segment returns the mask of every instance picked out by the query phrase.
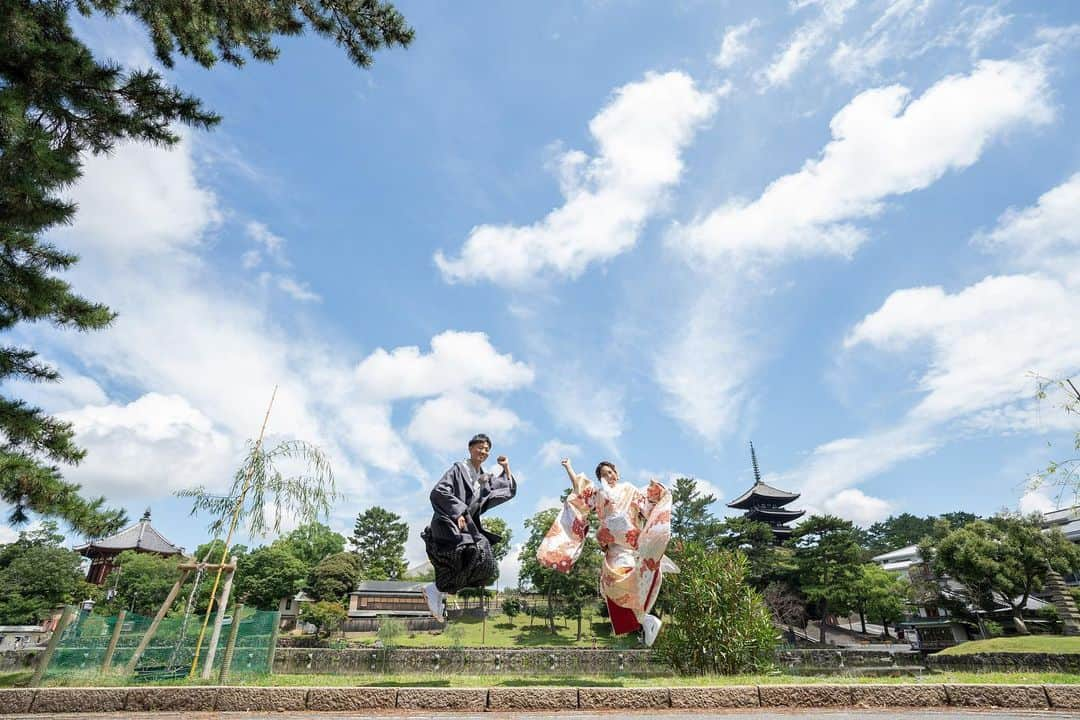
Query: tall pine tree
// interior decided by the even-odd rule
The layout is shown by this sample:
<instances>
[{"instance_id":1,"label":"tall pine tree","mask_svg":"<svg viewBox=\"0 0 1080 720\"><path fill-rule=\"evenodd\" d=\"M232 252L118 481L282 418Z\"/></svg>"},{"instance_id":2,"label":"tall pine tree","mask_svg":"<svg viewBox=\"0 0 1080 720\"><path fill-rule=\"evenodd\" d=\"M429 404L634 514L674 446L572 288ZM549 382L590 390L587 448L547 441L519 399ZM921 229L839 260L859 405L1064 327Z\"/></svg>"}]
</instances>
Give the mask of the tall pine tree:
<instances>
[{"instance_id":1,"label":"tall pine tree","mask_svg":"<svg viewBox=\"0 0 1080 720\"><path fill-rule=\"evenodd\" d=\"M687 542L706 542L715 534L717 521L708 509L717 501L713 494L703 494L697 487L697 481L692 478L681 477L676 479L672 494L672 507L671 530L673 538Z\"/></svg>"},{"instance_id":2,"label":"tall pine tree","mask_svg":"<svg viewBox=\"0 0 1080 720\"><path fill-rule=\"evenodd\" d=\"M407 568L404 547L408 537L408 524L398 515L381 507L375 506L359 514L356 521L353 534L349 541L354 547L354 552L360 557L362 572L365 578L375 580L397 580L403 577Z\"/></svg>"},{"instance_id":3,"label":"tall pine tree","mask_svg":"<svg viewBox=\"0 0 1080 720\"><path fill-rule=\"evenodd\" d=\"M0 4L0 334L20 323L48 322L60 327L86 331L105 328L115 316L106 306L79 296L61 276L78 258L43 239L50 229L73 222L77 207L62 198L62 191L80 178L82 156L109 152L119 141L128 140L170 146L179 140L172 128L178 123L206 129L220 121L194 98L169 85L154 70L128 71L116 63L98 60L73 32L68 19L73 12L130 17L149 30L158 60L170 68L179 53L208 68L220 60L239 66L247 54L259 61L273 61L279 53L272 43L274 36L297 35L307 27L343 46L355 64L368 67L376 50L391 45L408 46L414 33L393 5L379 0L198 0L8 0ZM125 520L121 511L105 508L103 499L84 499L78 485L63 480L59 465L76 465L86 454L75 442L72 426L15 397L9 389L14 382L58 382L56 369L40 361L32 349L0 343L0 468L0 499L11 507L9 522L24 523L30 511L62 519L80 533L97 537L116 528Z\"/></svg>"}]
</instances>

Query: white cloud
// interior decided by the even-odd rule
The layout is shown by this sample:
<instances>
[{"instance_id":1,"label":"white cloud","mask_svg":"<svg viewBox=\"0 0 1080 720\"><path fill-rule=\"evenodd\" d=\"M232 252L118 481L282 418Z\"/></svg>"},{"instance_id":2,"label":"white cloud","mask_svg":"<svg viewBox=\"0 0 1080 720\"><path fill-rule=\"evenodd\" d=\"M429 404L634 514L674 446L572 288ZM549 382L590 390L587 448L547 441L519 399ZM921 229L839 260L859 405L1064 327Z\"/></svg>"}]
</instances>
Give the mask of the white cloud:
<instances>
[{"instance_id":1,"label":"white cloud","mask_svg":"<svg viewBox=\"0 0 1080 720\"><path fill-rule=\"evenodd\" d=\"M1038 275L991 276L952 295L937 287L912 288L892 293L879 310L867 316L850 332L843 345L849 349L862 344L893 352L929 345L932 359L919 384L926 395L911 412L911 417L936 422L1032 397L1032 385L1028 373L1034 370L1052 378L1065 375L1080 367L1080 341L1061 324L1080 306L1080 293L1049 277Z\"/></svg>"},{"instance_id":2,"label":"white cloud","mask_svg":"<svg viewBox=\"0 0 1080 720\"><path fill-rule=\"evenodd\" d=\"M681 71L662 74L648 73L643 80L620 87L609 104L590 121L589 130L598 147L598 154L590 159L580 151L564 152L557 162L564 203L532 226L485 225L472 229L458 257L450 258L438 251L434 259L447 282L486 280L505 286L520 285L547 272L575 279L592 263L606 261L632 248L645 222L662 207L667 191L679 181L683 168L681 155L699 127L715 113L718 94L699 91L690 77Z\"/></svg>"},{"instance_id":3,"label":"white cloud","mask_svg":"<svg viewBox=\"0 0 1080 720\"><path fill-rule=\"evenodd\" d=\"M756 344L748 342L735 323L741 303L733 293L715 289L702 291L677 334L657 355L654 366L654 378L666 395L665 408L669 415L708 441L714 441L730 432L736 427L749 395L746 385L759 358L754 349Z\"/></svg>"},{"instance_id":4,"label":"white cloud","mask_svg":"<svg viewBox=\"0 0 1080 720\"><path fill-rule=\"evenodd\" d=\"M831 32L843 24L846 14L855 4L855 0L823 0L819 2L798 4L795 9L818 3L821 7L821 15L803 24L796 29L783 48L778 52L769 66L758 73L758 79L764 89L788 84L794 75L806 65L817 51L828 42Z\"/></svg>"},{"instance_id":5,"label":"white cloud","mask_svg":"<svg viewBox=\"0 0 1080 720\"><path fill-rule=\"evenodd\" d=\"M1061 275L1071 284L1080 284L1080 172L1038 197L1036 205L1020 210L1011 208L1001 215L995 228L988 232L977 234L973 240L976 244L1006 255L1014 262L1028 268L1038 269L1050 274Z\"/></svg>"},{"instance_id":6,"label":"white cloud","mask_svg":"<svg viewBox=\"0 0 1080 720\"><path fill-rule=\"evenodd\" d=\"M830 57L830 66L834 73L843 79L853 81L865 75L887 60L895 58L905 52L910 52L910 45L915 35L925 26L926 17L931 5L930 0L893 0L885 9L882 14L858 41L842 41Z\"/></svg>"},{"instance_id":7,"label":"white cloud","mask_svg":"<svg viewBox=\"0 0 1080 720\"><path fill-rule=\"evenodd\" d=\"M297 281L290 277L285 276L277 277L277 282L278 288L294 299L303 302L317 302L321 301L321 296L311 291L307 283L302 283Z\"/></svg>"},{"instance_id":8,"label":"white cloud","mask_svg":"<svg viewBox=\"0 0 1080 720\"><path fill-rule=\"evenodd\" d=\"M563 458L569 458L573 460L575 456L580 456L582 449L579 445L563 442L557 439L552 439L544 444L538 452L537 456L545 466L559 467Z\"/></svg>"},{"instance_id":9,"label":"white cloud","mask_svg":"<svg viewBox=\"0 0 1080 720\"><path fill-rule=\"evenodd\" d=\"M925 188L951 170L961 170L975 163L989 143L1014 127L1048 122L1053 114L1049 105L1046 72L1038 61L981 61L970 74L947 76L913 101L906 87L892 86L862 92L835 115L830 124L833 140L824 148L819 159L808 160L799 172L776 179L755 201L734 200L687 225L674 227L668 241L694 257L707 260L756 258L764 259L821 254L850 256L865 239L865 231L850 222L880 214L887 198Z\"/></svg>"},{"instance_id":10,"label":"white cloud","mask_svg":"<svg viewBox=\"0 0 1080 720\"><path fill-rule=\"evenodd\" d=\"M720 52L713 58L713 62L718 68L726 69L732 66L747 53L748 49L745 41L748 34L759 25L759 20L755 18L747 22L727 28L723 37Z\"/></svg>"},{"instance_id":11,"label":"white cloud","mask_svg":"<svg viewBox=\"0 0 1080 720\"><path fill-rule=\"evenodd\" d=\"M828 513L851 521L857 525L865 527L875 522L885 519L890 513L893 507L891 503L882 499L869 496L854 487L839 492L822 503L823 509Z\"/></svg>"},{"instance_id":12,"label":"white cloud","mask_svg":"<svg viewBox=\"0 0 1080 720\"><path fill-rule=\"evenodd\" d=\"M0 526L0 545L10 544L18 539L20 530L14 528L6 522Z\"/></svg>"},{"instance_id":13,"label":"white cloud","mask_svg":"<svg viewBox=\"0 0 1080 720\"><path fill-rule=\"evenodd\" d=\"M581 433L602 445L611 452L617 454L616 445L627 424L622 388L607 384L595 378L591 378L587 371L571 366L564 366L550 369L551 381L545 393L545 399L551 413L559 424Z\"/></svg>"},{"instance_id":14,"label":"white cloud","mask_svg":"<svg viewBox=\"0 0 1080 720\"><path fill-rule=\"evenodd\" d=\"M468 438L480 431L492 436L494 440L508 436L522 424L520 418L511 411L493 404L488 398L472 392L454 391L424 402L417 409L407 429L408 438L438 451L461 450Z\"/></svg>"},{"instance_id":15,"label":"white cloud","mask_svg":"<svg viewBox=\"0 0 1080 720\"><path fill-rule=\"evenodd\" d=\"M498 354L485 333L475 332L446 331L432 338L430 354L422 354L418 346L402 346L389 351L379 347L357 365L355 375L360 391L369 397L387 400L424 397L462 390L509 391L531 384L534 378L533 370L526 364L514 360L511 354Z\"/></svg>"},{"instance_id":16,"label":"white cloud","mask_svg":"<svg viewBox=\"0 0 1080 720\"><path fill-rule=\"evenodd\" d=\"M230 440L215 429L210 419L180 396L149 393L127 404L92 405L58 415L60 419L71 422L76 432L77 442L88 450L87 458L68 476L98 492L120 500L155 498L198 483L220 486L231 479L236 448Z\"/></svg>"},{"instance_id":17,"label":"white cloud","mask_svg":"<svg viewBox=\"0 0 1080 720\"><path fill-rule=\"evenodd\" d=\"M285 239L275 234L263 223L256 221L249 221L245 227L245 233L257 246L253 252L260 254L264 253L280 266L288 268L291 264L284 253Z\"/></svg>"},{"instance_id":18,"label":"white cloud","mask_svg":"<svg viewBox=\"0 0 1080 720\"><path fill-rule=\"evenodd\" d=\"M1044 488L1028 491L1021 497L1018 503L1018 509L1022 514L1041 513L1045 513L1059 508L1059 504L1047 495Z\"/></svg>"},{"instance_id":19,"label":"white cloud","mask_svg":"<svg viewBox=\"0 0 1080 720\"><path fill-rule=\"evenodd\" d=\"M542 512L542 511L555 508L561 508L563 504L557 496L541 496L536 502L534 508L534 513Z\"/></svg>"}]
</instances>

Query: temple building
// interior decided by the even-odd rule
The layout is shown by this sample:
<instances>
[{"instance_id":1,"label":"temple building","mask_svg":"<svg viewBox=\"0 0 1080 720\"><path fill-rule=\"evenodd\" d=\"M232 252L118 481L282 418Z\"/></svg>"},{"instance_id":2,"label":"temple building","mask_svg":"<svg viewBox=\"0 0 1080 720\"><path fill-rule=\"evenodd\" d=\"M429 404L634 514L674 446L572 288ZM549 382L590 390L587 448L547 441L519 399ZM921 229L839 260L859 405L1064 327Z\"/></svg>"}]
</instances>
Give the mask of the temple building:
<instances>
[{"instance_id":1,"label":"temple building","mask_svg":"<svg viewBox=\"0 0 1080 720\"><path fill-rule=\"evenodd\" d=\"M744 515L747 519L768 524L772 529L775 541L779 544L791 536L792 530L787 524L803 516L806 511L786 509L783 507L800 497L800 493L791 493L772 487L762 481L754 449L751 442L750 447L755 481L754 485L735 500L727 504L727 507L746 510Z\"/></svg>"},{"instance_id":2,"label":"temple building","mask_svg":"<svg viewBox=\"0 0 1080 720\"><path fill-rule=\"evenodd\" d=\"M126 550L160 555L165 557L183 554L183 548L173 544L152 527L150 521L150 510L147 509L139 522L128 527L111 536L74 548L77 552L91 560L87 581L101 586L115 566L115 557Z\"/></svg>"}]
</instances>

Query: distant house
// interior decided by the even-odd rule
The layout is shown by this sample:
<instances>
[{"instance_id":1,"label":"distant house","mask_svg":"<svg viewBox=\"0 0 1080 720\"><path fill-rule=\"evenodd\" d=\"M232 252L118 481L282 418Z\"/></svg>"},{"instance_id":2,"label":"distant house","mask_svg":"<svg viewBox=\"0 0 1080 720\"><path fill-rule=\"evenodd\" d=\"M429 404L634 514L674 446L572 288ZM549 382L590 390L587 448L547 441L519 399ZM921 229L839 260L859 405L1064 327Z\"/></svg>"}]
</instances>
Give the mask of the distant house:
<instances>
[{"instance_id":1,"label":"distant house","mask_svg":"<svg viewBox=\"0 0 1080 720\"><path fill-rule=\"evenodd\" d=\"M0 651L11 651L46 644L51 631L44 626L32 625L0 625Z\"/></svg>"},{"instance_id":2,"label":"distant house","mask_svg":"<svg viewBox=\"0 0 1080 720\"><path fill-rule=\"evenodd\" d=\"M308 596L302 591L301 591L292 596L284 598L279 602L280 624L281 629L286 630L291 630L297 626L299 613L300 609L303 604L314 602L312 598Z\"/></svg>"},{"instance_id":3,"label":"distant house","mask_svg":"<svg viewBox=\"0 0 1080 720\"><path fill-rule=\"evenodd\" d=\"M140 521L110 536L73 548L78 552L92 561L87 576L87 581L94 584L101 585L116 566L115 559L120 553L129 550L168 557L183 554L183 548L173 544L151 526L149 509L147 508Z\"/></svg>"},{"instance_id":4,"label":"distant house","mask_svg":"<svg viewBox=\"0 0 1080 720\"><path fill-rule=\"evenodd\" d=\"M904 632L904 637L914 648L929 651L935 651L970 640L967 624L951 615L947 609L930 603L919 606L911 606L912 612L902 621L896 624L897 629ZM906 577L910 580L919 579L913 576L913 572L918 573L924 566L916 544L875 556L871 560L886 570ZM942 592L959 589L956 583L945 579Z\"/></svg>"},{"instance_id":5,"label":"distant house","mask_svg":"<svg viewBox=\"0 0 1080 720\"><path fill-rule=\"evenodd\" d=\"M411 581L361 581L349 595L348 618L373 618L390 616L401 617L427 617L431 614L423 594L424 583Z\"/></svg>"}]
</instances>

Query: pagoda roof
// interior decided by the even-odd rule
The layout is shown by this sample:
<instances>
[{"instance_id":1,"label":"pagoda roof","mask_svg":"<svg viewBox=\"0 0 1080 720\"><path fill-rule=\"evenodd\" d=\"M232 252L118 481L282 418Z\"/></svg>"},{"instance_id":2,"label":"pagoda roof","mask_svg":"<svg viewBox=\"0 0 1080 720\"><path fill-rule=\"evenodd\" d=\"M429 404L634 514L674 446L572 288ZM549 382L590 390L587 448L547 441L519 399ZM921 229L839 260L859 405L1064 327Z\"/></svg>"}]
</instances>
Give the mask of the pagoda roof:
<instances>
[{"instance_id":1,"label":"pagoda roof","mask_svg":"<svg viewBox=\"0 0 1080 720\"><path fill-rule=\"evenodd\" d=\"M172 543L151 526L150 519L150 513L149 508L144 514L140 521L110 536L81 545L73 549L88 557L98 554L105 553L113 554L128 550L133 550L158 554L167 556L172 555L182 554L183 548Z\"/></svg>"},{"instance_id":2,"label":"pagoda roof","mask_svg":"<svg viewBox=\"0 0 1080 720\"><path fill-rule=\"evenodd\" d=\"M787 522L795 520L801 517L805 514L805 510L789 510L780 508L760 507L753 507L747 512L747 517L754 519L762 519L772 522Z\"/></svg>"},{"instance_id":3,"label":"pagoda roof","mask_svg":"<svg viewBox=\"0 0 1080 720\"><path fill-rule=\"evenodd\" d=\"M785 504L800 497L800 493L791 493L777 489L759 480L748 490L727 505L729 508L748 509L757 504L764 502L769 502Z\"/></svg>"}]
</instances>

